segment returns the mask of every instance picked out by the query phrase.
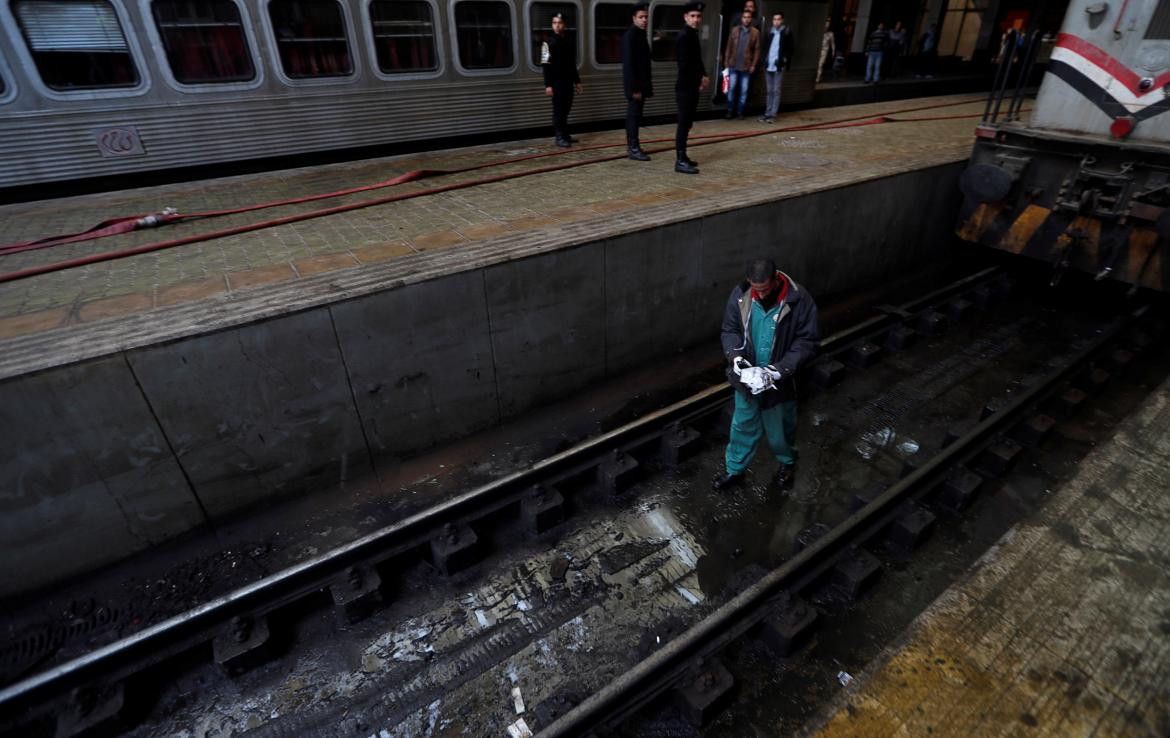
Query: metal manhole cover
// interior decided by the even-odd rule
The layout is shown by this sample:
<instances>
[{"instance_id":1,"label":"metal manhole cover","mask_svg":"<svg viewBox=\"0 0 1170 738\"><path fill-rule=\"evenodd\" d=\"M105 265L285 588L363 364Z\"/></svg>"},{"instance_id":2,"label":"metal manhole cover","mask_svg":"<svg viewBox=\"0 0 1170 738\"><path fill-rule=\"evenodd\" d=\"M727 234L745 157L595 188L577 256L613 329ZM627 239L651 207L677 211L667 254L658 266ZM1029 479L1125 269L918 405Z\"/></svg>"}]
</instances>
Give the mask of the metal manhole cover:
<instances>
[{"instance_id":1,"label":"metal manhole cover","mask_svg":"<svg viewBox=\"0 0 1170 738\"><path fill-rule=\"evenodd\" d=\"M790 137L779 142L779 145L787 148L810 149L819 149L826 148L826 144L822 142L805 138Z\"/></svg>"},{"instance_id":2,"label":"metal manhole cover","mask_svg":"<svg viewBox=\"0 0 1170 738\"><path fill-rule=\"evenodd\" d=\"M768 156L758 160L761 163L792 169L806 169L817 168L836 163L841 160L810 154L792 153L790 154L777 154Z\"/></svg>"}]
</instances>

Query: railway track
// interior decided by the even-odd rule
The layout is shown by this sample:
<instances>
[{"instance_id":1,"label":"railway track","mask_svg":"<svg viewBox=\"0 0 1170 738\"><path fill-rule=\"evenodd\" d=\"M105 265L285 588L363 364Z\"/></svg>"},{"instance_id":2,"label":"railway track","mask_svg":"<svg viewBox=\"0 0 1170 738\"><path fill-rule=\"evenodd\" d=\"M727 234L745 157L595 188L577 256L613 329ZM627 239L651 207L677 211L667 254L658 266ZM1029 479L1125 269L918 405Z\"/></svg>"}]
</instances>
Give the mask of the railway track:
<instances>
[{"instance_id":1,"label":"railway track","mask_svg":"<svg viewBox=\"0 0 1170 738\"><path fill-rule=\"evenodd\" d=\"M701 426L719 416L731 394L727 385L718 385L543 460L524 471L511 474L97 650L0 689L0 728L24 730L30 734L72 735L123 719L140 675L157 672L170 661L210 656L228 672L240 672L271 658L274 644L289 639L280 633L283 611L321 606L326 592L338 620L351 625L385 607L382 595L400 557L424 555L438 571L451 575L480 559L486 530L502 519L518 520L538 534L559 523L577 500L564 490L591 490L607 500L621 494L647 465L676 466L697 450ZM931 459L909 463L906 476L832 530L809 536L803 550L551 724L542 726L548 735L573 735L620 722L649 701L687 681L713 686L722 677L698 666L767 617L784 619L803 607L795 597L841 565L842 557L862 558L859 547L906 521L906 504L938 495L940 483L956 465L971 465L975 456L1000 453L997 440L1086 364L1100 357L1140 313L1123 316L1065 363L998 408ZM822 354L806 378L814 391L835 386L849 374L878 363L883 353L909 350L916 339L941 334L949 322L963 321L973 311L990 307L1009 289L1009 279L994 270L986 270L903 306L883 309L878 316L823 341ZM776 597L786 601L778 615Z\"/></svg>"},{"instance_id":2,"label":"railway track","mask_svg":"<svg viewBox=\"0 0 1170 738\"><path fill-rule=\"evenodd\" d=\"M729 645L758 629L751 637L763 637L778 657L787 657L807 639L818 613L800 596L830 580L857 597L880 570L878 560L868 549L879 549L884 541L912 549L921 543L937 519L931 509L957 512L969 505L985 478L995 478L1007 473L1025 446L1039 444L1056 420L1041 408L1067 415L1085 400L1086 390L1108 382L1106 365L1122 370L1133 358L1132 351L1117 345L1124 332L1148 313L1144 306L1117 318L1100 336L1005 404L985 410L986 417L928 459L908 466L904 478L888 487L838 525L808 528L797 553L719 608L541 730L540 736L554 737L588 735L617 725L667 691L676 690L683 711L697 726L706 722L725 704L733 685L730 674L717 658ZM1070 384L1079 371L1085 373L1079 382Z\"/></svg>"}]
</instances>

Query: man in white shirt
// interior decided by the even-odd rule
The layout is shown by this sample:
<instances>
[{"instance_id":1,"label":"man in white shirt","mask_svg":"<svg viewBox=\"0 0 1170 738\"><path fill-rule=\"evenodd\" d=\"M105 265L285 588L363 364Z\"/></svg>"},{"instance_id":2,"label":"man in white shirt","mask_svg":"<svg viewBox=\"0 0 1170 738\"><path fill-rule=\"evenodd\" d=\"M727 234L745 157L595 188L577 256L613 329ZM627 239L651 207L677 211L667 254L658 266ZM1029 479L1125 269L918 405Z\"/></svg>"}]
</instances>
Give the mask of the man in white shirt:
<instances>
[{"instance_id":1,"label":"man in white shirt","mask_svg":"<svg viewBox=\"0 0 1170 738\"><path fill-rule=\"evenodd\" d=\"M772 28L770 29L765 58L765 72L767 95L765 113L760 119L761 122L770 123L774 122L780 102L780 91L783 73L788 66L792 53L792 36L788 27L784 22L784 13L775 13L772 18Z\"/></svg>"}]
</instances>

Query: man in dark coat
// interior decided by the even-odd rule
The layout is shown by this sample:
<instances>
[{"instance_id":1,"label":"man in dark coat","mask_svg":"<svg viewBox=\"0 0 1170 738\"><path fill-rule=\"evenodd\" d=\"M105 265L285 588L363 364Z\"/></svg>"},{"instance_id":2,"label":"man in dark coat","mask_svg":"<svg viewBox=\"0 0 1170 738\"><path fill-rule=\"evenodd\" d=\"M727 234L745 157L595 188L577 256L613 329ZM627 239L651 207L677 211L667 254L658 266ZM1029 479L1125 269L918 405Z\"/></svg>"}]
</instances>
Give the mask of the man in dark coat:
<instances>
[{"instance_id":1,"label":"man in dark coat","mask_svg":"<svg viewBox=\"0 0 1170 738\"><path fill-rule=\"evenodd\" d=\"M546 95L552 98L555 142L558 147L569 147L572 141L567 121L575 93L579 94L582 90L576 62L576 45L574 40L567 37L564 15L558 11L552 18L552 35L543 43L541 51L541 61Z\"/></svg>"},{"instance_id":2,"label":"man in dark coat","mask_svg":"<svg viewBox=\"0 0 1170 738\"><path fill-rule=\"evenodd\" d=\"M651 158L640 149L639 132L645 100L653 96L650 53L646 30L648 23L648 2L638 2L632 6L632 24L623 35L622 44L622 60L624 93L627 100L626 121L626 130L629 159L648 162Z\"/></svg>"},{"instance_id":3,"label":"man in dark coat","mask_svg":"<svg viewBox=\"0 0 1170 738\"><path fill-rule=\"evenodd\" d=\"M762 437L766 435L771 450L780 464L772 484L779 489L790 487L794 480L795 455L793 445L797 425L794 375L817 351L819 339L817 308L811 295L787 275L776 269L774 261L762 259L749 264L746 280L734 288L727 303L721 329L722 348L729 363L727 376L735 391L735 406L725 458L725 472L713 480L714 489L724 489L741 482Z\"/></svg>"},{"instance_id":4,"label":"man in dark coat","mask_svg":"<svg viewBox=\"0 0 1170 738\"><path fill-rule=\"evenodd\" d=\"M697 31L702 19L702 13L705 6L703 2L693 1L684 6L684 26L677 36L676 45L676 56L678 72L676 83L676 101L678 109L678 122L676 130L676 160L675 171L688 174L699 174L697 164L686 155L687 138L696 113L700 94L708 88L709 80L702 59L702 51Z\"/></svg>"}]
</instances>

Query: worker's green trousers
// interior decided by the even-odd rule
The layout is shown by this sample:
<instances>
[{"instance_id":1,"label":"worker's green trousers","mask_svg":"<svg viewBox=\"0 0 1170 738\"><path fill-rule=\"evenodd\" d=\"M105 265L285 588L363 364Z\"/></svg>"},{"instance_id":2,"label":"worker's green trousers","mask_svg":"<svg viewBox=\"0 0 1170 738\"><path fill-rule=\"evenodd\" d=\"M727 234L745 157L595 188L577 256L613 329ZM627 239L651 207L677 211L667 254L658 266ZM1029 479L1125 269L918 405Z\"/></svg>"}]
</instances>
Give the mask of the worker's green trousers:
<instances>
[{"instance_id":1,"label":"worker's green trousers","mask_svg":"<svg viewBox=\"0 0 1170 738\"><path fill-rule=\"evenodd\" d=\"M795 461L793 446L797 425L797 410L795 401L783 402L765 410L761 409L758 401L736 391L734 410L730 428L730 438L726 451L726 469L729 474L741 474L751 462L762 436L766 433L771 451L783 465L792 465Z\"/></svg>"}]
</instances>

